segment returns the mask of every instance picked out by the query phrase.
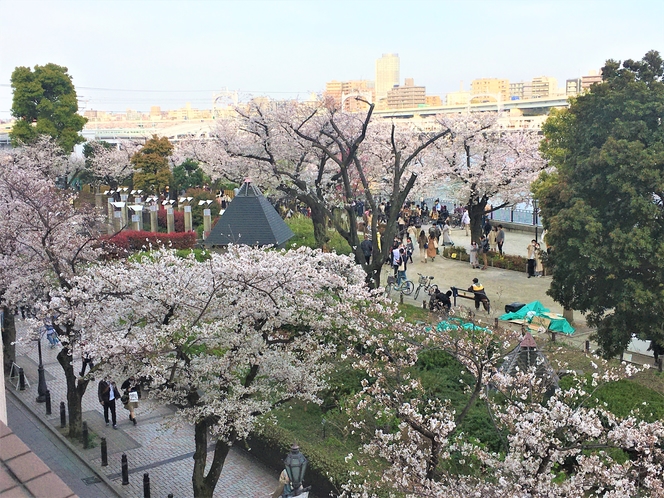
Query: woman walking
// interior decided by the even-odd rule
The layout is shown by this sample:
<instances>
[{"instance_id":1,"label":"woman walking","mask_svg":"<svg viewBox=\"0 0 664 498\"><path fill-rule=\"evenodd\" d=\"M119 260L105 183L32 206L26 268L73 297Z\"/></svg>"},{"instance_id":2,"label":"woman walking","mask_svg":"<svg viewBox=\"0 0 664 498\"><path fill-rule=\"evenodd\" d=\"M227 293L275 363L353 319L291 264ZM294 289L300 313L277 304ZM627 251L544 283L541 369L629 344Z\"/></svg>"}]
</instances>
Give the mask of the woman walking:
<instances>
[{"instance_id":1,"label":"woman walking","mask_svg":"<svg viewBox=\"0 0 664 498\"><path fill-rule=\"evenodd\" d=\"M432 263L433 262L437 253L437 238L434 233L430 233L427 244L428 245L427 250L427 257L431 258Z\"/></svg>"},{"instance_id":2,"label":"woman walking","mask_svg":"<svg viewBox=\"0 0 664 498\"><path fill-rule=\"evenodd\" d=\"M421 230L419 235L417 239L418 243L420 261L426 264L427 260L427 247L428 240L424 230Z\"/></svg>"},{"instance_id":3,"label":"woman walking","mask_svg":"<svg viewBox=\"0 0 664 498\"><path fill-rule=\"evenodd\" d=\"M138 406L139 394L139 385L133 376L123 382L121 388L124 392L121 398L125 409L129 411L129 419L134 423L132 424L137 425L135 410Z\"/></svg>"}]
</instances>

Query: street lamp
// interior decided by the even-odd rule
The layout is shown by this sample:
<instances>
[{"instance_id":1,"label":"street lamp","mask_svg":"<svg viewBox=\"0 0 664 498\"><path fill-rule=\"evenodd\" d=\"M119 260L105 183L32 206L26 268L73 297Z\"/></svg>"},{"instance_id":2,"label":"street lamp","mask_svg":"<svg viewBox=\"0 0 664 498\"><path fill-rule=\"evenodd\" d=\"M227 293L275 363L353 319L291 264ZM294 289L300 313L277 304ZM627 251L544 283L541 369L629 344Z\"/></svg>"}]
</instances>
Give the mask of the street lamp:
<instances>
[{"instance_id":1,"label":"street lamp","mask_svg":"<svg viewBox=\"0 0 664 498\"><path fill-rule=\"evenodd\" d=\"M42 403L46 401L46 394L48 390L46 383L44 365L43 367L41 342L44 331L40 331L38 334L38 355L39 359L38 372L38 396L36 399L37 402Z\"/></svg>"},{"instance_id":2,"label":"street lamp","mask_svg":"<svg viewBox=\"0 0 664 498\"><path fill-rule=\"evenodd\" d=\"M299 451L299 446L293 443L290 453L285 457L284 464L286 472L290 481L290 486L285 486L283 497L290 497L299 496L304 492L309 490L302 489L302 484L308 462L305 456Z\"/></svg>"},{"instance_id":3,"label":"street lamp","mask_svg":"<svg viewBox=\"0 0 664 498\"><path fill-rule=\"evenodd\" d=\"M537 198L532 200L533 210L533 223L535 227L535 240L538 241L538 222L539 222L538 218L539 212L538 206L538 202Z\"/></svg>"}]
</instances>

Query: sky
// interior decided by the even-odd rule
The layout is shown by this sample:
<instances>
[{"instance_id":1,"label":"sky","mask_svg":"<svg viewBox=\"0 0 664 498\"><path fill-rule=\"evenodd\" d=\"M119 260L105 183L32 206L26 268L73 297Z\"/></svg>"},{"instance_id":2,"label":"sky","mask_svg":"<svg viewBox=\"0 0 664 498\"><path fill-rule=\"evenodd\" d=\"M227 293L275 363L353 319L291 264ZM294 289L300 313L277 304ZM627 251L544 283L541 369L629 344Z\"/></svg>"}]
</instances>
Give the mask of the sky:
<instances>
[{"instance_id":1,"label":"sky","mask_svg":"<svg viewBox=\"0 0 664 498\"><path fill-rule=\"evenodd\" d=\"M417 85L424 85L431 96L469 88L471 79L487 77L506 78L512 81L527 81L537 76L554 76L562 87L565 81L600 69L606 60L640 59L649 49L664 52L664 0L467 0L463 1L443 0L289 0L200 0L178 1L156 0L0 0L0 120L9 119L12 99L10 80L14 67L53 63L67 67L76 87L82 109L124 112L129 108L144 111L157 104L164 110L179 108L188 103L199 109L211 109L213 94L223 89L238 90L241 100L265 94L274 98L307 98L312 92L321 93L329 80L374 79L376 60L384 53L399 53L402 79L412 77Z\"/></svg>"}]
</instances>

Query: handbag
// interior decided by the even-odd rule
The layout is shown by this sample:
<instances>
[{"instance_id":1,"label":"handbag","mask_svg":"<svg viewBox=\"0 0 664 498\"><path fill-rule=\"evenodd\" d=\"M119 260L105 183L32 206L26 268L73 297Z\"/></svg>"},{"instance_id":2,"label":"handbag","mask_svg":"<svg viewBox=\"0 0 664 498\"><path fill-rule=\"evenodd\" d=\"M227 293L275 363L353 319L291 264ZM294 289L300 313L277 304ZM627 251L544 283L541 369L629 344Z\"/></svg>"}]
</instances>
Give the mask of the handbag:
<instances>
[{"instance_id":1,"label":"handbag","mask_svg":"<svg viewBox=\"0 0 664 498\"><path fill-rule=\"evenodd\" d=\"M138 402L139 398L138 396L138 392L134 391L130 391L129 394L129 402Z\"/></svg>"},{"instance_id":2,"label":"handbag","mask_svg":"<svg viewBox=\"0 0 664 498\"><path fill-rule=\"evenodd\" d=\"M124 405L128 404L129 400L129 396L127 393L123 393L120 399L123 405Z\"/></svg>"},{"instance_id":3,"label":"handbag","mask_svg":"<svg viewBox=\"0 0 664 498\"><path fill-rule=\"evenodd\" d=\"M424 249L428 249L428 243L424 243Z\"/></svg>"}]
</instances>

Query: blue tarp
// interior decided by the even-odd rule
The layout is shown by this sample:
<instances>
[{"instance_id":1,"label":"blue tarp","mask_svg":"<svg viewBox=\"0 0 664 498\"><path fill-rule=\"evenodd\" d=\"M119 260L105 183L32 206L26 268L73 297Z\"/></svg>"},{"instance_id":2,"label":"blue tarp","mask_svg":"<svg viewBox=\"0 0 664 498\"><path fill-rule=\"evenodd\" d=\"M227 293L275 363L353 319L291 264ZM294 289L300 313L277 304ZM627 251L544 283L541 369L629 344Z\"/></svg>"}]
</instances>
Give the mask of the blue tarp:
<instances>
[{"instance_id":1,"label":"blue tarp","mask_svg":"<svg viewBox=\"0 0 664 498\"><path fill-rule=\"evenodd\" d=\"M575 329L568 323L566 319L559 315L550 313L549 309L544 307L539 301L533 301L515 312L507 313L499 317L500 320L508 321L511 320L526 320L529 324L535 316L546 318L551 320L548 329L552 331L561 332L565 334L570 335L574 333Z\"/></svg>"}]
</instances>

